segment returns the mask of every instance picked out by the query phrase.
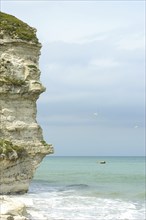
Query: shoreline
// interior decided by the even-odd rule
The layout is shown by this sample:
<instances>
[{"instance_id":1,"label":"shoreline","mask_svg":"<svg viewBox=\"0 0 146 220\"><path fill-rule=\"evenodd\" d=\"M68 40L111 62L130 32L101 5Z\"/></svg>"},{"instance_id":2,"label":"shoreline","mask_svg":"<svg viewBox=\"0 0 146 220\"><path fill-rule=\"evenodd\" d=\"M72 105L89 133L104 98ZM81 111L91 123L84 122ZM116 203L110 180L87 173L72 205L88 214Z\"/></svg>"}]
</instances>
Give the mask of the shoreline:
<instances>
[{"instance_id":1,"label":"shoreline","mask_svg":"<svg viewBox=\"0 0 146 220\"><path fill-rule=\"evenodd\" d=\"M15 194L17 195L0 195L0 219L3 220L35 220L36 218L42 220L47 220L47 218L43 215L34 209L35 210L30 210L34 207L33 198L25 198L25 195L27 194L19 195Z\"/></svg>"},{"instance_id":2,"label":"shoreline","mask_svg":"<svg viewBox=\"0 0 146 220\"><path fill-rule=\"evenodd\" d=\"M7 195L0 195L0 219L3 220L31 220L28 216L28 214L26 208L26 204L21 201L16 199L17 198L12 198L11 196Z\"/></svg>"},{"instance_id":3,"label":"shoreline","mask_svg":"<svg viewBox=\"0 0 146 220\"><path fill-rule=\"evenodd\" d=\"M89 219L93 220L119 219L135 220L139 219L144 220L145 206L144 174L145 162L144 158L121 158L120 160L117 158L112 158L108 161L105 157L107 164L102 166L97 164L96 161L100 158L80 158L48 159L46 158L37 171L27 193L23 194L18 194L3 196L4 197L14 201L13 203L19 204L23 203L26 212L20 212L23 214L15 213L7 213L11 216L2 216L1 220L46 220L50 219L55 220L60 219L69 220L67 219L78 220Z\"/></svg>"}]
</instances>

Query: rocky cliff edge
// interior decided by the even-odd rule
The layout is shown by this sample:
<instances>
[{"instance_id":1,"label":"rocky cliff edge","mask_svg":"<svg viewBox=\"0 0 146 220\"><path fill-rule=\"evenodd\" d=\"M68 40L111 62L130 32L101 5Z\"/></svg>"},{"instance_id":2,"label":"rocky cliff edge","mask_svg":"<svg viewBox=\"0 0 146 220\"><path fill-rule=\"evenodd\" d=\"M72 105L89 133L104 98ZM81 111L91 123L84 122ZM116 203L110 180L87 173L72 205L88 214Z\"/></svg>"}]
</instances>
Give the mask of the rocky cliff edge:
<instances>
[{"instance_id":1,"label":"rocky cliff edge","mask_svg":"<svg viewBox=\"0 0 146 220\"><path fill-rule=\"evenodd\" d=\"M41 46L36 36L36 30L13 16L0 12L0 194L6 194L23 193L28 191L29 184L38 165L47 154L53 153L53 149L51 144L48 144L44 141L41 128L36 121L36 115L37 111L36 106L36 102L40 94L45 91L45 89L40 81L39 59Z\"/></svg>"}]
</instances>

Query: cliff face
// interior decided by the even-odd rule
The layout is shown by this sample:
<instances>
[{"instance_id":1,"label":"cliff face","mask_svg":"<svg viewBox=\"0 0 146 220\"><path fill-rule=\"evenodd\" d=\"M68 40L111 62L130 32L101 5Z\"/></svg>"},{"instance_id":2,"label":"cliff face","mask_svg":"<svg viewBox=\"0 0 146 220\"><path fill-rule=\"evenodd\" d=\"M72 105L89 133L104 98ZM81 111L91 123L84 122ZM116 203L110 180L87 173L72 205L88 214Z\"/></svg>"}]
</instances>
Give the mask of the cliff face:
<instances>
[{"instance_id":1,"label":"cliff face","mask_svg":"<svg viewBox=\"0 0 146 220\"><path fill-rule=\"evenodd\" d=\"M37 124L36 117L36 102L40 94L46 90L42 85L39 79L40 77L40 72L38 63L39 59L41 44L39 43L35 33L35 29L31 28L26 24L12 16L0 12L0 194L18 193L22 193L27 191L35 170L46 154L53 153L52 145L46 144L43 139L41 127Z\"/></svg>"}]
</instances>

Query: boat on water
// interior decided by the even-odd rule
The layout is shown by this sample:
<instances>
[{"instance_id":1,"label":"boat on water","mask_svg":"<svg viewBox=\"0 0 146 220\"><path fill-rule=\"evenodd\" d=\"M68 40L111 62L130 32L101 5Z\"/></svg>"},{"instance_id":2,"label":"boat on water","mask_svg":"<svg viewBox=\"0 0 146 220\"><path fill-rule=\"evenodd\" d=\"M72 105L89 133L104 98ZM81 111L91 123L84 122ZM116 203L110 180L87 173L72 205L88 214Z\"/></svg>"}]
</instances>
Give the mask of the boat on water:
<instances>
[{"instance_id":1,"label":"boat on water","mask_svg":"<svg viewBox=\"0 0 146 220\"><path fill-rule=\"evenodd\" d=\"M106 164L106 161L97 161L97 163L104 164Z\"/></svg>"}]
</instances>

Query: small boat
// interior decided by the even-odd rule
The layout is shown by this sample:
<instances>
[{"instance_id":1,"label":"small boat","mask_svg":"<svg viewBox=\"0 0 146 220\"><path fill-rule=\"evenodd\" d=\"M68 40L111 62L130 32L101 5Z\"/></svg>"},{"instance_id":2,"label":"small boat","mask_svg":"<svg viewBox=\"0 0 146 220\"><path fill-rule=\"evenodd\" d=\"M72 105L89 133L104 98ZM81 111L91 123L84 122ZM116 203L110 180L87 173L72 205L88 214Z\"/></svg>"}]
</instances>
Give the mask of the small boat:
<instances>
[{"instance_id":1,"label":"small boat","mask_svg":"<svg viewBox=\"0 0 146 220\"><path fill-rule=\"evenodd\" d=\"M100 162L96 162L102 164L106 164L106 161L98 161Z\"/></svg>"},{"instance_id":2,"label":"small boat","mask_svg":"<svg viewBox=\"0 0 146 220\"><path fill-rule=\"evenodd\" d=\"M106 161L100 161L100 164L106 164Z\"/></svg>"}]
</instances>

